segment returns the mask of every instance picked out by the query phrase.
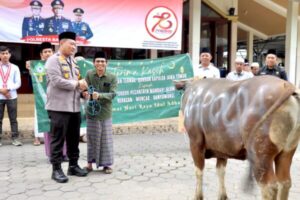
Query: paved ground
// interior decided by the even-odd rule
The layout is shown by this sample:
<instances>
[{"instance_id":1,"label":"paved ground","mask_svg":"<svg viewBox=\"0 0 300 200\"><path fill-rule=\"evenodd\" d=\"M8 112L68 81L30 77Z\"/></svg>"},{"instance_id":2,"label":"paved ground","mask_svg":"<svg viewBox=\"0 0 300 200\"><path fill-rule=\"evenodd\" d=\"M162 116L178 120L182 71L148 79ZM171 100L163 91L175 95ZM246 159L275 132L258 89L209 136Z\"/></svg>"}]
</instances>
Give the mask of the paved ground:
<instances>
[{"instance_id":1,"label":"paved ground","mask_svg":"<svg viewBox=\"0 0 300 200\"><path fill-rule=\"evenodd\" d=\"M35 147L28 143L21 147L16 147L7 144L0 147L0 200L4 199L11 200L15 199L50 200L52 199L93 200L188 200L193 198L195 183L194 169L186 138L180 134L144 134L140 135L133 134L129 135L114 135L115 162L113 174L109 175L104 174L100 171L94 171L86 177L81 178L77 177L70 177L69 183L61 184L56 183L50 179L51 167L44 155L44 146ZM260 199L257 188L253 191L247 194L242 190L242 180L246 173L247 166L246 162L238 161L229 161L227 169L226 180L228 194L231 199L237 200ZM215 173L215 160L211 159L206 162L204 181L204 191L205 199L217 199L217 177ZM290 195L290 199L300 199L300 171L298 170L300 165L300 150L298 150L294 158L292 169L293 184ZM80 143L81 154L80 165L84 167L86 159L86 144ZM66 172L67 163L64 163L63 167Z\"/></svg>"}]
</instances>

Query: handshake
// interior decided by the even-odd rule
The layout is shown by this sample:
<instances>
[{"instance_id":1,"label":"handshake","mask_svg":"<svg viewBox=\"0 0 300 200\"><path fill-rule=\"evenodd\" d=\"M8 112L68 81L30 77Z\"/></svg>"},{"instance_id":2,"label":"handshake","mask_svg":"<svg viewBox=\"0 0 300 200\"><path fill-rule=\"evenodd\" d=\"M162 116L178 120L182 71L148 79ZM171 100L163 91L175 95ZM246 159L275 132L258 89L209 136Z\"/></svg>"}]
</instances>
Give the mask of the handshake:
<instances>
[{"instance_id":1,"label":"handshake","mask_svg":"<svg viewBox=\"0 0 300 200\"><path fill-rule=\"evenodd\" d=\"M86 81L84 80L86 79L82 79L78 81L77 84L77 88L78 88L83 91L86 90L87 90L88 86Z\"/></svg>"},{"instance_id":2,"label":"handshake","mask_svg":"<svg viewBox=\"0 0 300 200\"><path fill-rule=\"evenodd\" d=\"M98 100L100 96L100 94L99 93L94 91L92 94L89 94L88 91L83 91L85 92L82 92L83 97L86 99L92 98L92 100Z\"/></svg>"}]
</instances>

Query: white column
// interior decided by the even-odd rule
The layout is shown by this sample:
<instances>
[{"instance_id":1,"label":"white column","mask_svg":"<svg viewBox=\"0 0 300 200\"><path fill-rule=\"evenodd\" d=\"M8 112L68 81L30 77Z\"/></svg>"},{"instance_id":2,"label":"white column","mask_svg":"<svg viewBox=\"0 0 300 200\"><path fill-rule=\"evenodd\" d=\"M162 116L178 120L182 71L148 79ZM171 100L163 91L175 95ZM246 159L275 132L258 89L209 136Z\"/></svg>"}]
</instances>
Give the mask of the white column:
<instances>
[{"instance_id":1,"label":"white column","mask_svg":"<svg viewBox=\"0 0 300 200\"><path fill-rule=\"evenodd\" d=\"M253 62L253 43L254 37L253 32L249 31L247 35L247 58L249 62L249 64Z\"/></svg>"},{"instance_id":2,"label":"white column","mask_svg":"<svg viewBox=\"0 0 300 200\"><path fill-rule=\"evenodd\" d=\"M229 52L231 56L231 61L230 59L231 65L231 71L235 70L234 66L234 62L236 58L237 44L237 22L233 21L232 20L231 27L231 51Z\"/></svg>"},{"instance_id":3,"label":"white column","mask_svg":"<svg viewBox=\"0 0 300 200\"><path fill-rule=\"evenodd\" d=\"M296 60L296 85L299 89L300 87L300 20L298 20L298 35L297 48L298 46L296 54L297 55Z\"/></svg>"},{"instance_id":4,"label":"white column","mask_svg":"<svg viewBox=\"0 0 300 200\"><path fill-rule=\"evenodd\" d=\"M157 58L157 54L158 56L157 51L156 49L151 49L150 52L150 58L153 59Z\"/></svg>"},{"instance_id":5,"label":"white column","mask_svg":"<svg viewBox=\"0 0 300 200\"><path fill-rule=\"evenodd\" d=\"M296 84L296 60L297 40L297 35L298 27L297 29L298 21L297 23L298 14L299 2L293 1L294 0L289 0L287 13L286 32L286 45L285 53L286 51L285 59L285 63L288 79L290 82Z\"/></svg>"},{"instance_id":6,"label":"white column","mask_svg":"<svg viewBox=\"0 0 300 200\"><path fill-rule=\"evenodd\" d=\"M201 0L190 0L189 3L189 50L190 55L192 60L193 68L194 69L198 67L199 63L200 42L200 37L201 37L200 33L201 25Z\"/></svg>"}]
</instances>

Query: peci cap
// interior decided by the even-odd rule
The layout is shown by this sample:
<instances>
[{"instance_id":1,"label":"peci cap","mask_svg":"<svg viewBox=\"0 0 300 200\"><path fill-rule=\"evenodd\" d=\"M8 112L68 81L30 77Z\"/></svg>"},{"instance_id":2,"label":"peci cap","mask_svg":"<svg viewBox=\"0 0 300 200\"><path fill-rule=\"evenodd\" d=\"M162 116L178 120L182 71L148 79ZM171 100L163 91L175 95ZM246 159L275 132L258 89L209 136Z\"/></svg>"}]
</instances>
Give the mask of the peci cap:
<instances>
[{"instance_id":1,"label":"peci cap","mask_svg":"<svg viewBox=\"0 0 300 200\"><path fill-rule=\"evenodd\" d=\"M51 48L52 50L52 46L50 42L44 42L42 43L41 44L39 48L41 53L44 49L48 49Z\"/></svg>"},{"instance_id":2,"label":"peci cap","mask_svg":"<svg viewBox=\"0 0 300 200\"><path fill-rule=\"evenodd\" d=\"M63 33L59 34L59 41L63 39L69 39L76 40L76 33L72 32L61 32Z\"/></svg>"},{"instance_id":3,"label":"peci cap","mask_svg":"<svg viewBox=\"0 0 300 200\"><path fill-rule=\"evenodd\" d=\"M74 56L75 57L83 57L83 54L80 52L76 52Z\"/></svg>"},{"instance_id":4,"label":"peci cap","mask_svg":"<svg viewBox=\"0 0 300 200\"><path fill-rule=\"evenodd\" d=\"M94 60L97 58L102 58L107 59L105 52L101 51L99 51L95 53Z\"/></svg>"},{"instance_id":5,"label":"peci cap","mask_svg":"<svg viewBox=\"0 0 300 200\"><path fill-rule=\"evenodd\" d=\"M277 54L276 49L270 49L267 51L267 55L270 54L276 55L277 57Z\"/></svg>"},{"instance_id":6,"label":"peci cap","mask_svg":"<svg viewBox=\"0 0 300 200\"><path fill-rule=\"evenodd\" d=\"M210 55L210 49L205 47L201 49L200 54L203 53L209 53Z\"/></svg>"}]
</instances>

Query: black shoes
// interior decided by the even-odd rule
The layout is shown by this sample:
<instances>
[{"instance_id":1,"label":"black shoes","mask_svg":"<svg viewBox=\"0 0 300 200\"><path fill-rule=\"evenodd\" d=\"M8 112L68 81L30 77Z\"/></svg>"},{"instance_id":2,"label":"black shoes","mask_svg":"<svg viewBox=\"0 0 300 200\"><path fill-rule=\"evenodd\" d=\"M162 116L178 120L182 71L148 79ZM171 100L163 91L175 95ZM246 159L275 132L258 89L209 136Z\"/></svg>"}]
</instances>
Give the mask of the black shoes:
<instances>
[{"instance_id":1,"label":"black shoes","mask_svg":"<svg viewBox=\"0 0 300 200\"><path fill-rule=\"evenodd\" d=\"M75 166L69 166L67 174L70 175L78 176L80 177L87 176L88 172L86 170L82 169L77 165L73 165Z\"/></svg>"},{"instance_id":2,"label":"black shoes","mask_svg":"<svg viewBox=\"0 0 300 200\"><path fill-rule=\"evenodd\" d=\"M53 165L52 177L51 178L57 182L60 183L64 183L68 182L68 177L66 176L61 168L60 164L58 165L54 164L56 165ZM88 172L86 170L82 169L77 165L72 165L74 166L69 166L67 174L70 175L78 176L80 177L87 176Z\"/></svg>"},{"instance_id":3,"label":"black shoes","mask_svg":"<svg viewBox=\"0 0 300 200\"><path fill-rule=\"evenodd\" d=\"M68 182L68 177L66 177L63 171L61 170L63 169L55 169L57 170L53 170L52 175L52 179L59 183L64 183Z\"/></svg>"}]
</instances>

